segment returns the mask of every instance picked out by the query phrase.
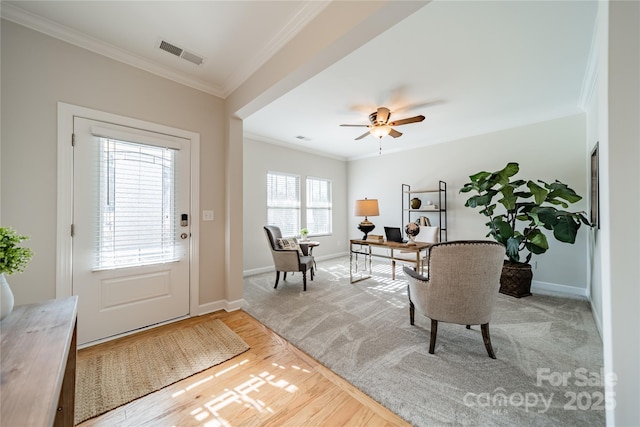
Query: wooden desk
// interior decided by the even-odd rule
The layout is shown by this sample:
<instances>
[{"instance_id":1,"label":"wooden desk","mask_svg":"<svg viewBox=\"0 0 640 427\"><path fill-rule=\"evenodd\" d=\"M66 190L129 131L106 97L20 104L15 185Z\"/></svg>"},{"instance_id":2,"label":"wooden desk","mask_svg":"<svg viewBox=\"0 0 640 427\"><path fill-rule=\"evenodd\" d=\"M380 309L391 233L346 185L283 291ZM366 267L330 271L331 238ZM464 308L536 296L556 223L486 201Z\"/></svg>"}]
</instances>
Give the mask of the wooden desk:
<instances>
[{"instance_id":1,"label":"wooden desk","mask_svg":"<svg viewBox=\"0 0 640 427\"><path fill-rule=\"evenodd\" d=\"M414 262L403 258L398 260L405 262L410 262L415 264L415 269L419 269L421 252L427 250L433 243L417 242L413 244L384 241L374 241L354 239L350 241L350 282L353 283L372 277L371 266L371 258L376 257L388 259L395 263L394 251L411 252L415 253L416 258ZM372 253L371 247L378 247L390 250L390 255ZM365 267L362 271L358 269L359 256L363 256ZM354 279L354 274L361 276ZM356 264L354 273L354 259ZM394 273L393 279L396 278Z\"/></svg>"},{"instance_id":2,"label":"wooden desk","mask_svg":"<svg viewBox=\"0 0 640 427\"><path fill-rule=\"evenodd\" d=\"M0 418L3 426L74 426L76 359L76 338L77 296L64 299L52 300L37 304L18 306L0 322L0 344L2 360L0 368Z\"/></svg>"}]
</instances>

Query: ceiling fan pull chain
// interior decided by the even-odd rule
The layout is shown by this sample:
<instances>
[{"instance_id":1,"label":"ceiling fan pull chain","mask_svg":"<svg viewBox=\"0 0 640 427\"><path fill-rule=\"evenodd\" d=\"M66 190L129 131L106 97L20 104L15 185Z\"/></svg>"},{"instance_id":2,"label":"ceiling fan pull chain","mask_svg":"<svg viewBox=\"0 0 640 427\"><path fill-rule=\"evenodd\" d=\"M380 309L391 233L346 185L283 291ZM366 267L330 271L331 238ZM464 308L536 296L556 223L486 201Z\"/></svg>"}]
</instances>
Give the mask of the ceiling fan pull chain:
<instances>
[{"instance_id":1,"label":"ceiling fan pull chain","mask_svg":"<svg viewBox=\"0 0 640 427\"><path fill-rule=\"evenodd\" d=\"M381 155L381 137L379 140L379 155Z\"/></svg>"}]
</instances>

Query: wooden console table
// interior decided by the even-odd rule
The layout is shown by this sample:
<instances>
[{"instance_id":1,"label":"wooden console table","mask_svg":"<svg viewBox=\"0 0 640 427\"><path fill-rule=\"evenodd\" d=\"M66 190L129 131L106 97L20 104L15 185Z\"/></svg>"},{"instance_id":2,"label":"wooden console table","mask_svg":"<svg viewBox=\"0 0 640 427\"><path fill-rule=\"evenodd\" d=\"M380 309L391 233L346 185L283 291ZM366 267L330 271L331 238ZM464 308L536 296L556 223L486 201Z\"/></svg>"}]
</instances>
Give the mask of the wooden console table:
<instances>
[{"instance_id":1,"label":"wooden console table","mask_svg":"<svg viewBox=\"0 0 640 427\"><path fill-rule=\"evenodd\" d=\"M4 426L74 426L76 357L77 296L49 301L37 304L18 306L0 322L0 347L1 355L0 378L0 420Z\"/></svg>"},{"instance_id":2,"label":"wooden console table","mask_svg":"<svg viewBox=\"0 0 640 427\"><path fill-rule=\"evenodd\" d=\"M395 264L396 260L413 263L417 270L420 265L420 260L421 252L426 250L433 244L424 242L416 242L412 244L384 241L377 241L354 239L350 241L350 282L353 283L372 277L371 262L371 257L377 257L389 259ZM396 258L393 251L408 252L415 253L415 261L403 258ZM384 248L391 251L389 255L373 253L371 247L377 247ZM364 263L364 270L359 270L359 257L363 257ZM392 279L395 280L395 268L393 266ZM354 261L355 263L355 272L354 269Z\"/></svg>"}]
</instances>

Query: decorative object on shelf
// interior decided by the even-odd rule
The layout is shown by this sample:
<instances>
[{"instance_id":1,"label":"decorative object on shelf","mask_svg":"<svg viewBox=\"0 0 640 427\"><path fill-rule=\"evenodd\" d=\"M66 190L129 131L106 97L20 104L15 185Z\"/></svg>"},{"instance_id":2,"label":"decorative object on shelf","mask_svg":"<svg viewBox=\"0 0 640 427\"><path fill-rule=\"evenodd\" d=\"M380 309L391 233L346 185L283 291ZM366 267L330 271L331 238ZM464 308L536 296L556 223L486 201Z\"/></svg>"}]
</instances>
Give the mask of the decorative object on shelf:
<instances>
[{"instance_id":1,"label":"decorative object on shelf","mask_svg":"<svg viewBox=\"0 0 640 427\"><path fill-rule=\"evenodd\" d=\"M412 198L410 202L411 209L419 209L422 204L422 202L419 198L415 197L416 198Z\"/></svg>"},{"instance_id":2,"label":"decorative object on shelf","mask_svg":"<svg viewBox=\"0 0 640 427\"><path fill-rule=\"evenodd\" d=\"M307 228L303 228L300 230L301 240L302 241L307 241L307 237L309 233L309 231Z\"/></svg>"},{"instance_id":3,"label":"decorative object on shelf","mask_svg":"<svg viewBox=\"0 0 640 427\"><path fill-rule=\"evenodd\" d=\"M416 235L417 237L420 232L420 227L417 223L413 222L411 222L405 225L405 232L410 241L408 244L410 244L415 245L415 241Z\"/></svg>"},{"instance_id":4,"label":"decorative object on shelf","mask_svg":"<svg viewBox=\"0 0 640 427\"><path fill-rule=\"evenodd\" d=\"M31 249L19 246L21 242L28 239L28 236L19 235L11 228L0 227L0 320L7 315L13 310L14 302L13 294L7 281L5 275L10 275L17 272L22 272L26 267L33 254Z\"/></svg>"},{"instance_id":5,"label":"decorative object on shelf","mask_svg":"<svg viewBox=\"0 0 640 427\"><path fill-rule=\"evenodd\" d=\"M417 225L424 226L431 226L431 223L428 217L424 216L421 216L415 221Z\"/></svg>"},{"instance_id":6,"label":"decorative object on shelf","mask_svg":"<svg viewBox=\"0 0 640 427\"><path fill-rule=\"evenodd\" d=\"M544 254L549 248L544 229L552 231L554 237L559 241L573 244L581 224L591 225L583 212L571 212L557 209L556 205L565 208L582 199L574 190L557 180L550 184L540 180L536 182L529 180L510 180L519 170L519 163L508 163L503 169L495 172L479 172L469 177L471 181L463 186L460 191L465 193L473 191L477 193L466 201L465 205L472 208L481 207L480 213L488 217L489 235L506 247L507 261L505 259L500 292L516 297L521 297L531 295L530 291L532 276L530 261L533 254ZM496 213L498 203L505 209L503 213ZM522 251L529 251L522 263L520 256ZM493 202L493 197L499 197L499 202Z\"/></svg>"},{"instance_id":7,"label":"decorative object on shelf","mask_svg":"<svg viewBox=\"0 0 640 427\"><path fill-rule=\"evenodd\" d=\"M366 199L356 200L354 212L355 216L363 216L366 218L359 224L358 229L364 233L362 240L366 240L368 233L374 230L375 226L372 222L368 220L368 216L378 216L379 214L378 199Z\"/></svg>"}]
</instances>

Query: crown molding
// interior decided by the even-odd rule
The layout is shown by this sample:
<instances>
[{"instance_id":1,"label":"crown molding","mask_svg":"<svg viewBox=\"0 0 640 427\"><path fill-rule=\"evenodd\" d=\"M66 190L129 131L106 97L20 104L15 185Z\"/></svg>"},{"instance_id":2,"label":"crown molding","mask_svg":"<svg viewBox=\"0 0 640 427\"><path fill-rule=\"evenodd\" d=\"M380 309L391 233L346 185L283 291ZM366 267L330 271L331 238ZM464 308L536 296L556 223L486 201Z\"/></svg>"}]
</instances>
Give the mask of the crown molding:
<instances>
[{"instance_id":1,"label":"crown molding","mask_svg":"<svg viewBox=\"0 0 640 427\"><path fill-rule=\"evenodd\" d=\"M71 44L115 60L187 86L222 98L225 91L220 87L211 85L200 80L190 78L161 66L117 47L36 15L3 1L0 10L2 18Z\"/></svg>"},{"instance_id":2,"label":"crown molding","mask_svg":"<svg viewBox=\"0 0 640 427\"><path fill-rule=\"evenodd\" d=\"M12 4L2 3L0 11L3 18L36 31L123 63L141 69L184 85L222 98L226 98L272 57L279 50L292 39L328 5L331 1L315 1L311 0L306 2L303 8L297 13L289 21L269 42L256 56L248 60L222 85L213 85L198 79L192 78L159 65L139 56L55 22L26 11Z\"/></svg>"},{"instance_id":3,"label":"crown molding","mask_svg":"<svg viewBox=\"0 0 640 427\"><path fill-rule=\"evenodd\" d=\"M257 55L249 60L226 81L224 94L225 98L233 92L301 31L306 26L332 2L326 1L309 0L300 11L297 12L289 21L269 42Z\"/></svg>"},{"instance_id":4,"label":"crown molding","mask_svg":"<svg viewBox=\"0 0 640 427\"><path fill-rule=\"evenodd\" d=\"M279 146L285 148L308 153L319 156L336 160L343 161L347 161L348 159L342 156L331 154L310 148L305 147L297 144L285 142L245 131L243 134L243 139L249 139L255 141L269 144Z\"/></svg>"}]
</instances>

